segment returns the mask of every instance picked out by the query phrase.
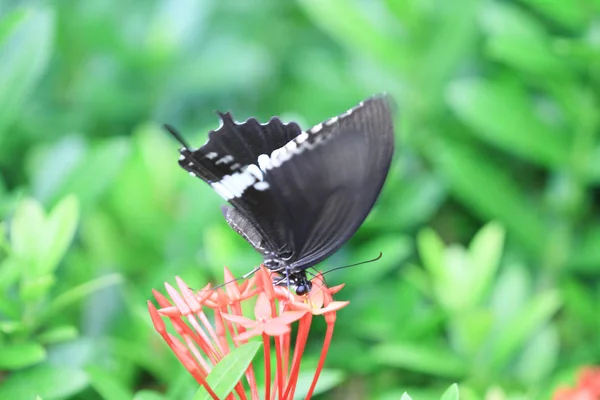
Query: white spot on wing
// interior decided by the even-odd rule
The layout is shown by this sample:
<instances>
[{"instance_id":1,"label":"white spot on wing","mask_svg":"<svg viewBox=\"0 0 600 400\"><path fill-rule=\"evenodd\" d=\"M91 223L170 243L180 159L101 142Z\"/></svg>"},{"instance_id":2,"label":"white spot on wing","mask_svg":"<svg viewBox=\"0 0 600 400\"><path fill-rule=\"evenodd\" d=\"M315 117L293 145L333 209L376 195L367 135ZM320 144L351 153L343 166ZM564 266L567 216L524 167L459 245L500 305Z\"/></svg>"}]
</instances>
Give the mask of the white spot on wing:
<instances>
[{"instance_id":1,"label":"white spot on wing","mask_svg":"<svg viewBox=\"0 0 600 400\"><path fill-rule=\"evenodd\" d=\"M211 183L211 187L222 197L226 200L228 200L235 197L231 192L225 185L220 182L214 182L216 183Z\"/></svg>"},{"instance_id":2,"label":"white spot on wing","mask_svg":"<svg viewBox=\"0 0 600 400\"><path fill-rule=\"evenodd\" d=\"M260 154L257 160L259 166L262 171L266 171L272 168L271 166L271 162L269 156L265 154Z\"/></svg>"},{"instance_id":3,"label":"white spot on wing","mask_svg":"<svg viewBox=\"0 0 600 400\"><path fill-rule=\"evenodd\" d=\"M337 122L339 118L337 117L338 116L334 117L328 120L324 123L326 126L330 126Z\"/></svg>"},{"instance_id":4,"label":"white spot on wing","mask_svg":"<svg viewBox=\"0 0 600 400\"><path fill-rule=\"evenodd\" d=\"M306 132L303 132L295 138L295 141L299 144L301 144L307 140L309 136L308 135Z\"/></svg>"},{"instance_id":5,"label":"white spot on wing","mask_svg":"<svg viewBox=\"0 0 600 400\"><path fill-rule=\"evenodd\" d=\"M205 157L211 160L217 157L219 155L215 152L211 152L207 154L206 155Z\"/></svg>"},{"instance_id":6,"label":"white spot on wing","mask_svg":"<svg viewBox=\"0 0 600 400\"><path fill-rule=\"evenodd\" d=\"M314 134L318 132L323 128L323 124L321 123L318 124L311 128L309 130L310 133Z\"/></svg>"},{"instance_id":7,"label":"white spot on wing","mask_svg":"<svg viewBox=\"0 0 600 400\"><path fill-rule=\"evenodd\" d=\"M260 182L258 182L252 186L256 189L256 190L261 191L267 190L270 186L268 182L262 181Z\"/></svg>"},{"instance_id":8,"label":"white spot on wing","mask_svg":"<svg viewBox=\"0 0 600 400\"><path fill-rule=\"evenodd\" d=\"M257 166L253 164L247 167L245 171L246 171L255 177L257 181L258 180L260 181L264 180L264 175L260 168Z\"/></svg>"},{"instance_id":9,"label":"white spot on wing","mask_svg":"<svg viewBox=\"0 0 600 400\"><path fill-rule=\"evenodd\" d=\"M215 162L216 165L227 163L229 163L233 161L235 159L230 155L226 155Z\"/></svg>"}]
</instances>

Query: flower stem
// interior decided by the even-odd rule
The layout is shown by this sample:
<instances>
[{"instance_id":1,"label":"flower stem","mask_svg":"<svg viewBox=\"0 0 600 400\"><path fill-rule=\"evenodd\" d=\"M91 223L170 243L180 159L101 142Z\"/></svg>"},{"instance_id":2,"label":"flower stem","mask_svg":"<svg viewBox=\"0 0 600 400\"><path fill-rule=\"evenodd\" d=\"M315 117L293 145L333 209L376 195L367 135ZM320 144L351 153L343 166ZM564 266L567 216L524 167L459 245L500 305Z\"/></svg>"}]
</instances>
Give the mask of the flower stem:
<instances>
[{"instance_id":1,"label":"flower stem","mask_svg":"<svg viewBox=\"0 0 600 400\"><path fill-rule=\"evenodd\" d=\"M306 343L312 320L312 314L308 313L300 319L296 340L296 344L289 378L283 398L286 399L293 394L298 378L300 365L302 356Z\"/></svg>"},{"instance_id":2,"label":"flower stem","mask_svg":"<svg viewBox=\"0 0 600 400\"><path fill-rule=\"evenodd\" d=\"M327 328L322 350L318 365L306 398L307 400L310 399L314 391L326 358L331 341L333 333L334 327L334 322L330 323L327 323Z\"/></svg>"},{"instance_id":3,"label":"flower stem","mask_svg":"<svg viewBox=\"0 0 600 400\"><path fill-rule=\"evenodd\" d=\"M265 400L270 398L271 375L271 371L270 348L270 340L269 336L263 333L263 347L264 353L265 375Z\"/></svg>"}]
</instances>

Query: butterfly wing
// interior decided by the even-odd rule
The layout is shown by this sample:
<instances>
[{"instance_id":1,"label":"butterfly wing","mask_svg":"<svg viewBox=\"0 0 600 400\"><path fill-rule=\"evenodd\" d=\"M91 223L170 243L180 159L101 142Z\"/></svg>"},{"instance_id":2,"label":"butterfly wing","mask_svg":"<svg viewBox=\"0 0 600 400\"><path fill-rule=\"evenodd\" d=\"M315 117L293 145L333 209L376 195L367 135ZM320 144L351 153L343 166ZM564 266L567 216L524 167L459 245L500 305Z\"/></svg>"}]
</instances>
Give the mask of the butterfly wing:
<instances>
[{"instance_id":1,"label":"butterfly wing","mask_svg":"<svg viewBox=\"0 0 600 400\"><path fill-rule=\"evenodd\" d=\"M265 175L257 165L258 157L271 153L301 134L301 128L295 123L286 124L277 118L272 118L267 124L260 124L254 117L241 124L234 122L230 113L220 114L222 124L218 129L210 132L208 142L196 151L183 147L180 151L179 165L193 175L199 177L209 184L235 208L224 208L223 213L229 225L260 252L277 251L285 247L287 239L284 227L285 221L278 219L273 210L277 209L274 197L266 190Z\"/></svg>"},{"instance_id":2,"label":"butterfly wing","mask_svg":"<svg viewBox=\"0 0 600 400\"><path fill-rule=\"evenodd\" d=\"M295 253L288 267L293 271L305 269L322 261L338 249L355 233L369 213L381 190L389 169L394 147L394 138L390 99L385 96L368 99L347 113L318 125L306 132L314 138L314 145L307 150L294 153L290 160L269 171L267 179L281 208Z\"/></svg>"},{"instance_id":3,"label":"butterfly wing","mask_svg":"<svg viewBox=\"0 0 600 400\"><path fill-rule=\"evenodd\" d=\"M379 194L389 168L393 151L393 129L389 97L379 96L367 100L345 113L303 132L296 124L284 124L276 118L263 125L252 119L242 124L235 124L229 114L222 114L223 126L210 134L208 143L194 152L183 148L180 163L185 169L206 181L235 208L224 211L227 222L260 252L289 255L290 268L300 270L310 267L327 257L347 241L364 221Z\"/></svg>"}]
</instances>

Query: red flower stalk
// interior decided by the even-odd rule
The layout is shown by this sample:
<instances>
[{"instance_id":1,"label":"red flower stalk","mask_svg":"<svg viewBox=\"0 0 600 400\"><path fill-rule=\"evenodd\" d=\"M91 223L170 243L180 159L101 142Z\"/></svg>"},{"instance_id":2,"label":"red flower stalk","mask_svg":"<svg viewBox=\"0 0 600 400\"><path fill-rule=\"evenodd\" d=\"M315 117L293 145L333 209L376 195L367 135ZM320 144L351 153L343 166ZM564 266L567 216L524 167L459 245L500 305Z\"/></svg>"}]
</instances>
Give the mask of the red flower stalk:
<instances>
[{"instance_id":1,"label":"red flower stalk","mask_svg":"<svg viewBox=\"0 0 600 400\"><path fill-rule=\"evenodd\" d=\"M327 326L326 333L318 365L306 398L311 398L324 364L331 341L337 311L349 303L334 301L331 296L343 287L327 288L321 276L314 278L311 292L304 296L297 296L284 287L274 287L269 271L262 267L251 279L238 284L226 267L225 282L230 282L223 288L211 289L209 285L198 292L193 292L181 279L177 278L178 290L165 283L171 302L158 291L152 291L160 308L156 308L152 302L148 302L149 311L155 328L167 343L184 366L215 400L219 398L207 382L206 378L214 366L234 348L246 343L255 336L262 337L265 374L264 391L266 400L286 400L293 399L298 379L302 356L305 348L313 316L324 315ZM247 399L249 394L253 400L259 400L258 386L252 363L245 374L245 382L239 381L234 389L239 399ZM243 315L242 303L255 300L253 319ZM164 318L169 319L177 334L173 335L167 332ZM276 363L273 377L271 362L273 349ZM291 325L297 323L297 332L293 341ZM235 399L231 392L226 398Z\"/></svg>"},{"instance_id":2,"label":"red flower stalk","mask_svg":"<svg viewBox=\"0 0 600 400\"><path fill-rule=\"evenodd\" d=\"M600 399L600 367L586 367L580 371L578 378L576 388L560 388L554 393L553 400L596 400Z\"/></svg>"}]
</instances>

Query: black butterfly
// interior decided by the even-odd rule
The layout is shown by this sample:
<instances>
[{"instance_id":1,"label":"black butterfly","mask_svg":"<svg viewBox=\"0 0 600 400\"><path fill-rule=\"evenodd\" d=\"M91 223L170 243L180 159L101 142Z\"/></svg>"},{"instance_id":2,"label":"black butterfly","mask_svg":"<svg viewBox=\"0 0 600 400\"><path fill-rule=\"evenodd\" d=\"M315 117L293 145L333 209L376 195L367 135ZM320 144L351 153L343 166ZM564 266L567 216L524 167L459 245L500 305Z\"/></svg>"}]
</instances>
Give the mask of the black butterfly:
<instances>
[{"instance_id":1,"label":"black butterfly","mask_svg":"<svg viewBox=\"0 0 600 400\"><path fill-rule=\"evenodd\" d=\"M284 123L277 117L262 125L253 117L242 123L235 123L230 113L219 113L222 123L218 129L210 132L208 142L197 150L192 150L172 127L165 126L182 144L179 164L192 175L205 181L234 207L223 206L222 211L227 223L257 250L264 258L263 265L278 275L273 284L294 286L298 295L309 293L312 285L305 271L328 257L342 246L357 230L367 216L378 196L388 172L394 148L394 136L390 96L380 95L368 99L344 113L317 125L304 132L296 123Z\"/></svg>"}]
</instances>

